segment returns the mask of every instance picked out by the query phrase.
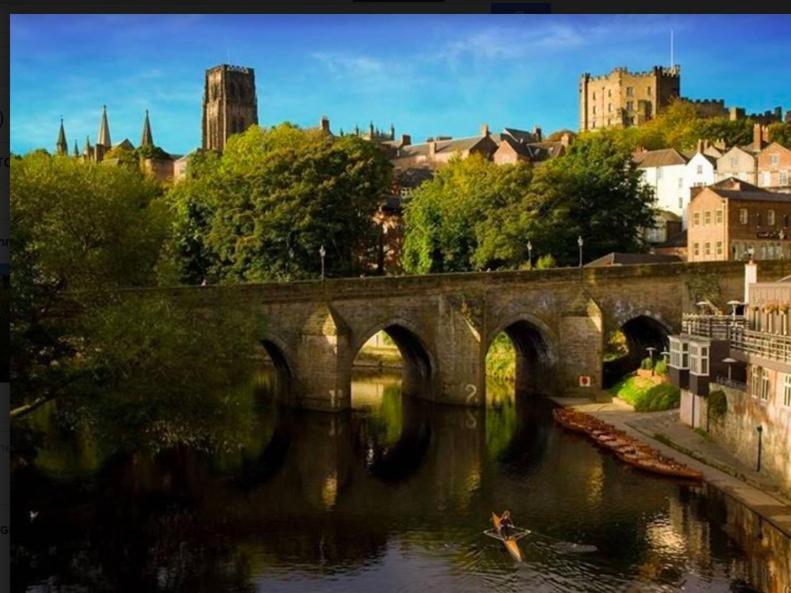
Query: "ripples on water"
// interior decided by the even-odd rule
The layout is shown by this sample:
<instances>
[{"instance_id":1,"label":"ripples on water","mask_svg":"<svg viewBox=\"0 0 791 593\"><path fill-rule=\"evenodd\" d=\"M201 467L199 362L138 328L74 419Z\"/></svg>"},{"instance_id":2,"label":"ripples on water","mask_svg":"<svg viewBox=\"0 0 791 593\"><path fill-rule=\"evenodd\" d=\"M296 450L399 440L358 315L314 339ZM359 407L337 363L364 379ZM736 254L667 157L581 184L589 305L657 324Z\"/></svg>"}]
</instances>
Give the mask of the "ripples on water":
<instances>
[{"instance_id":1,"label":"ripples on water","mask_svg":"<svg viewBox=\"0 0 791 593\"><path fill-rule=\"evenodd\" d=\"M558 430L550 421L548 405L539 396L515 401L503 391L488 411L436 407L401 397L397 377L379 376L356 382L356 411L341 415L299 414L267 407L259 429L242 454L209 458L190 451L169 452L154 460L139 456L115 456L96 464L102 469L75 474L81 462L64 453L55 439L39 458L47 464L22 473L14 482L13 591L370 592L553 592L780 591L787 577L788 542L776 537L758 554L749 549L752 515L714 491L635 473L577 437ZM497 541L484 535L491 511L507 509L533 533L520 541L525 563L516 564ZM24 514L31 507L42 511L32 525ZM72 481L57 471L59 464L81 479ZM723 524L741 540L742 548L723 531Z\"/></svg>"}]
</instances>

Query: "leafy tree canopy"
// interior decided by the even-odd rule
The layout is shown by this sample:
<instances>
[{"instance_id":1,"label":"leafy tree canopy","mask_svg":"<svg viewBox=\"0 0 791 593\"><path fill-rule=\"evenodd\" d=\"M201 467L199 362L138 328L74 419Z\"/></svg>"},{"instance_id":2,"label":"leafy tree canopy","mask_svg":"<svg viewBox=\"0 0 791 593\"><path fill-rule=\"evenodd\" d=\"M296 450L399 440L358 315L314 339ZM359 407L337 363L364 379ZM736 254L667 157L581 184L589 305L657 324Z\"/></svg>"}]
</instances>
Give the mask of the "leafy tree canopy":
<instances>
[{"instance_id":1,"label":"leafy tree canopy","mask_svg":"<svg viewBox=\"0 0 791 593\"><path fill-rule=\"evenodd\" d=\"M320 270L319 247L325 245L327 270L330 274L349 274L359 271L361 255L375 244L377 231L372 218L391 185L391 167L384 155L375 145L355 136L331 137L318 130L302 130L289 123L270 129L253 126L243 133L230 138L222 155L201 154L193 157L187 178L170 191L169 200L176 214L175 238L171 250L182 281L196 283L205 278L224 282L316 277Z\"/></svg>"}]
</instances>

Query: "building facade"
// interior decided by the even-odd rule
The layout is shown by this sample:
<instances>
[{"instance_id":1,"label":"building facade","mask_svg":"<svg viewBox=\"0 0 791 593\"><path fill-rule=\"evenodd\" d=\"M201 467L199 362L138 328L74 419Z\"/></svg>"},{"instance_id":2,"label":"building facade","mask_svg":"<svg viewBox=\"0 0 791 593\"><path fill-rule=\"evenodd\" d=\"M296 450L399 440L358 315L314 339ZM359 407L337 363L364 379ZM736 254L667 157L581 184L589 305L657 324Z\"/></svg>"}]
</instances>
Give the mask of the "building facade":
<instances>
[{"instance_id":1,"label":"building facade","mask_svg":"<svg viewBox=\"0 0 791 593\"><path fill-rule=\"evenodd\" d=\"M791 192L791 149L783 146L777 142L772 142L757 154L757 176L758 186L764 188L771 188L775 191Z\"/></svg>"},{"instance_id":2,"label":"building facade","mask_svg":"<svg viewBox=\"0 0 791 593\"><path fill-rule=\"evenodd\" d=\"M787 494L791 491L791 341L791 284L787 281L758 283L756 263L751 262L745 265L745 290L744 303L734 307L731 313L686 314L683 318L681 335L670 336L669 374L682 393L681 420L689 426L706 430L713 439L726 447L745 464L777 480Z\"/></svg>"},{"instance_id":3,"label":"building facade","mask_svg":"<svg viewBox=\"0 0 791 593\"><path fill-rule=\"evenodd\" d=\"M673 148L639 152L634 155L637 166L643 177L643 182L653 189L657 208L671 212L683 218L685 217L686 209L689 199L689 189L686 183L686 166L689 160L685 155Z\"/></svg>"},{"instance_id":4,"label":"building facade","mask_svg":"<svg viewBox=\"0 0 791 593\"><path fill-rule=\"evenodd\" d=\"M791 258L791 195L766 191L737 179L730 179L700 190L693 198L688 208L687 255L689 262L739 260L746 259L751 253L756 260L766 260Z\"/></svg>"},{"instance_id":5,"label":"building facade","mask_svg":"<svg viewBox=\"0 0 791 593\"><path fill-rule=\"evenodd\" d=\"M581 77L579 88L580 114L580 131L585 131L613 127L639 126L653 118L675 98L680 96L680 67L676 65L669 68L655 66L652 70L641 72L630 72L626 67L617 67L607 75L595 76L585 72Z\"/></svg>"}]
</instances>

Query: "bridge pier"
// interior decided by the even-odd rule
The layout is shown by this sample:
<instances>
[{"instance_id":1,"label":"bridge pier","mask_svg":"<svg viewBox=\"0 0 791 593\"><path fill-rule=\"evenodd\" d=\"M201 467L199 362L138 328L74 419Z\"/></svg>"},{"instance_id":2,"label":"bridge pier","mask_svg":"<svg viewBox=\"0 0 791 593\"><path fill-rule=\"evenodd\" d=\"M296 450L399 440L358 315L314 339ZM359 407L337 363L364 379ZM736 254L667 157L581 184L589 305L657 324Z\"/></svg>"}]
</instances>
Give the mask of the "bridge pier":
<instances>
[{"instance_id":1,"label":"bridge pier","mask_svg":"<svg viewBox=\"0 0 791 593\"><path fill-rule=\"evenodd\" d=\"M559 387L560 395L586 397L599 391L602 386L604 323L602 311L596 302L584 291L580 291L577 297L573 300L562 314L559 321ZM589 377L590 387L585 387L581 385L581 377Z\"/></svg>"}]
</instances>

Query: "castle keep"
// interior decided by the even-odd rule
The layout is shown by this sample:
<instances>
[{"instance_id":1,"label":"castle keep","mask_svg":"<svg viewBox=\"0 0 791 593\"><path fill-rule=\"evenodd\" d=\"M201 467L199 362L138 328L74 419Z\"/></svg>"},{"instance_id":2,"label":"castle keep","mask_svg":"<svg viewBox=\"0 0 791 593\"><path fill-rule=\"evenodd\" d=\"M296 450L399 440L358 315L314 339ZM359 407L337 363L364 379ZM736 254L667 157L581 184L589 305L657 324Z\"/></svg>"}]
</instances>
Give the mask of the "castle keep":
<instances>
[{"instance_id":1,"label":"castle keep","mask_svg":"<svg viewBox=\"0 0 791 593\"><path fill-rule=\"evenodd\" d=\"M675 98L680 96L680 66L676 65L670 68L655 66L651 71L631 72L624 67L616 68L607 75L595 76L585 72L580 79L580 131L614 127L638 126L653 118Z\"/></svg>"}]
</instances>

